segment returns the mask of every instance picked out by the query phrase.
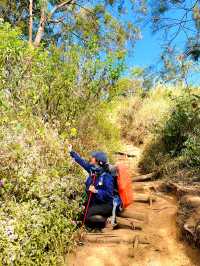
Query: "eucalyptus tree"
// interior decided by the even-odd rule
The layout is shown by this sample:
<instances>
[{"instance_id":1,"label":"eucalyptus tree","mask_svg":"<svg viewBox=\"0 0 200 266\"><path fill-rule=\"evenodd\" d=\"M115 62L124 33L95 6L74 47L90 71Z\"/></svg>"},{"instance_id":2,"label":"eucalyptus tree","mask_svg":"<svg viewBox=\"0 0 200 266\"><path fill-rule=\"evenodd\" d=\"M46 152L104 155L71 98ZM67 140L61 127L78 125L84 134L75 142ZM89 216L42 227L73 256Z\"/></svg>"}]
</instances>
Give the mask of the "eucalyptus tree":
<instances>
[{"instance_id":1,"label":"eucalyptus tree","mask_svg":"<svg viewBox=\"0 0 200 266\"><path fill-rule=\"evenodd\" d=\"M143 21L144 25L151 25L153 34L157 34L161 43L162 52L161 53L161 61L160 72L163 79L167 81L185 81L187 85L187 78L189 74L199 72L198 60L200 56L200 0L163 0L159 1L153 0L148 0L146 4L147 13Z\"/></svg>"},{"instance_id":2,"label":"eucalyptus tree","mask_svg":"<svg viewBox=\"0 0 200 266\"><path fill-rule=\"evenodd\" d=\"M0 14L4 21L8 21L11 25L20 27L24 35L24 38L29 38L29 42L35 46L39 46L41 42L46 45L52 42L58 46L66 42L78 42L86 45L88 41L92 39L97 42L100 46L109 49L122 48L126 49L131 47L130 44L134 44L135 40L140 38L140 31L134 22L135 14L143 11L142 1L140 2L130 0L126 1L122 0L99 0L95 1L75 0L28 0L30 1L22 0L13 1L11 0L0 0Z\"/></svg>"}]
</instances>

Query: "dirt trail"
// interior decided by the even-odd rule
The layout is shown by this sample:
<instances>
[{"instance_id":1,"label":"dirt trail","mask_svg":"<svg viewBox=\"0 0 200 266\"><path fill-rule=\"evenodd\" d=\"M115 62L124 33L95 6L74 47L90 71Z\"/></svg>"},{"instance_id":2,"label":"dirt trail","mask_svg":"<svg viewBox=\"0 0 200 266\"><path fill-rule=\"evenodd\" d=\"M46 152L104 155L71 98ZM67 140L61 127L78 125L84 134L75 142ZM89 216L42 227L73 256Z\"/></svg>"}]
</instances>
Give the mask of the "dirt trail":
<instances>
[{"instance_id":1,"label":"dirt trail","mask_svg":"<svg viewBox=\"0 0 200 266\"><path fill-rule=\"evenodd\" d=\"M180 235L177 228L176 223L177 203L175 197L160 192L156 188L160 186L160 181L151 181L147 182L141 182L133 183L133 188L136 201L133 205L128 208L129 214L139 214L144 218L142 224L142 230L132 230L128 227L114 230L109 229L105 229L103 233L99 234L87 234L86 239L83 246L77 248L74 254L67 259L69 266L87 266L91 265L96 266L200 266L200 251L190 247L180 239ZM137 155L133 157L118 156L117 160L122 160L130 166L133 177L140 174L137 164L140 154L140 150L131 146L127 145L125 153ZM138 202L146 198L151 198L145 202ZM131 221L138 223L135 219ZM124 219L126 225L127 219Z\"/></svg>"}]
</instances>

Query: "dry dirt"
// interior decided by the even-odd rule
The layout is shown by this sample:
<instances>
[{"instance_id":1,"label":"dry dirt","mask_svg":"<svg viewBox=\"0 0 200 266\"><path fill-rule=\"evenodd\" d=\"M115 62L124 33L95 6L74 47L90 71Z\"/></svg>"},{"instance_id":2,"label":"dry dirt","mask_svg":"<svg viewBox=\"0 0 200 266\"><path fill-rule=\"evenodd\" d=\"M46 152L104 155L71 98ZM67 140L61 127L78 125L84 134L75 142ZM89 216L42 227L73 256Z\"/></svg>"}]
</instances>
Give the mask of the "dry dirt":
<instances>
[{"instance_id":1,"label":"dry dirt","mask_svg":"<svg viewBox=\"0 0 200 266\"><path fill-rule=\"evenodd\" d=\"M100 235L87 235L83 246L78 247L74 253L67 257L66 265L73 266L153 266L200 266L200 250L189 247L181 238L176 224L177 204L176 199L171 195L162 193L156 189L159 185L161 181L152 181L148 182L133 183L133 188L135 196L139 193L140 194L150 196L155 198L155 200L151 205L148 201L147 203L135 202L128 208L128 213L140 213L143 217L147 217L143 223L143 229L139 231L128 228L116 229L115 230L107 229ZM140 150L127 145L126 150L127 153L136 155L136 157L125 158L125 156L118 157L119 160L122 160L130 166L133 177L140 174L139 169L137 169L137 162L140 155Z\"/></svg>"}]
</instances>

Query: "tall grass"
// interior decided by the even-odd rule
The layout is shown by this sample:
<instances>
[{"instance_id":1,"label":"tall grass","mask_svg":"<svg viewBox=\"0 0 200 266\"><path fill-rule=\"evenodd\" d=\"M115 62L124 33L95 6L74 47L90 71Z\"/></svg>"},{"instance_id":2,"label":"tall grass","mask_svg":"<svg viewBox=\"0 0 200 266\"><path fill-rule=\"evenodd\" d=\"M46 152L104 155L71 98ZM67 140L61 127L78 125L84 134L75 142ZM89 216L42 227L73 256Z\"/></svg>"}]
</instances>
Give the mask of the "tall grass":
<instances>
[{"instance_id":1,"label":"tall grass","mask_svg":"<svg viewBox=\"0 0 200 266\"><path fill-rule=\"evenodd\" d=\"M182 87L178 88L176 87L166 88L162 86L158 86L145 95L135 95L129 102L128 115L126 112L122 117L123 126L122 131L124 136L135 145L143 146L143 153L140 162L140 166L144 172L150 172L155 171L166 177L175 177L181 179L186 179L195 177L199 174L200 150L200 141L199 137L200 127L200 96L199 91L194 89L186 90Z\"/></svg>"},{"instance_id":2,"label":"tall grass","mask_svg":"<svg viewBox=\"0 0 200 266\"><path fill-rule=\"evenodd\" d=\"M122 113L121 119L122 127L122 134L127 140L132 142L135 145L142 145L146 143L150 137L154 132L155 127L157 123L166 117L168 113L171 103L170 95L173 93L171 88L166 89L161 86L159 86L144 95L141 93L139 93L134 96L125 103L124 109Z\"/></svg>"}]
</instances>

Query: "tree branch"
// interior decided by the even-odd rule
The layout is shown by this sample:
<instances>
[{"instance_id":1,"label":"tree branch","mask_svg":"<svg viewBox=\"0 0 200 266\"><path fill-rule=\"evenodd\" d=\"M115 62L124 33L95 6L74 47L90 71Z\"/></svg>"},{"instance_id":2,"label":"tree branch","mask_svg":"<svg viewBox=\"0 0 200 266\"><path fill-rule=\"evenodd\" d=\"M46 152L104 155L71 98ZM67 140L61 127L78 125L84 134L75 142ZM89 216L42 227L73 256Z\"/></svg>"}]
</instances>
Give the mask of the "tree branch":
<instances>
[{"instance_id":1,"label":"tree branch","mask_svg":"<svg viewBox=\"0 0 200 266\"><path fill-rule=\"evenodd\" d=\"M72 4L74 4L72 3L76 1L72 0L69 0L67 1L66 1L60 4L55 6L50 13L49 17L47 18L51 19L51 18L54 14L54 13L60 9L61 9L66 6Z\"/></svg>"},{"instance_id":2,"label":"tree branch","mask_svg":"<svg viewBox=\"0 0 200 266\"><path fill-rule=\"evenodd\" d=\"M64 19L66 18L63 17L59 19L49 20L48 22L50 23L57 24L61 23L62 24L65 26L66 26L64 22ZM86 40L79 35L72 31L73 30L67 29L68 31L79 39L80 39L84 44L88 41Z\"/></svg>"},{"instance_id":3,"label":"tree branch","mask_svg":"<svg viewBox=\"0 0 200 266\"><path fill-rule=\"evenodd\" d=\"M66 1L60 4L55 6L52 10L49 16L47 17L45 13L45 8L44 4L41 8L41 11L39 27L35 38L34 45L36 47L38 47L41 41L44 31L45 26L48 20L52 18L53 14L60 9L65 6L73 3L75 1L73 0L70 0Z\"/></svg>"}]
</instances>

